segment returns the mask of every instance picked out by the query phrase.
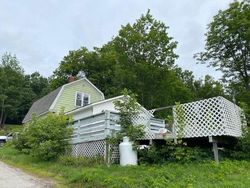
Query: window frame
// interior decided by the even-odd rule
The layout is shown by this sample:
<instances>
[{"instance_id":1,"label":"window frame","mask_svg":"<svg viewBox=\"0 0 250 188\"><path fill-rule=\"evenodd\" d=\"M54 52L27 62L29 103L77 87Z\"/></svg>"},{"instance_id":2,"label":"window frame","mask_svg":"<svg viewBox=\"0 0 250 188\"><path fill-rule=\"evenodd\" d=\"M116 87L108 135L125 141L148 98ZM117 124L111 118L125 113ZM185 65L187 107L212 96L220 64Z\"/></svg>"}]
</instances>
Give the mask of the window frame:
<instances>
[{"instance_id":1,"label":"window frame","mask_svg":"<svg viewBox=\"0 0 250 188\"><path fill-rule=\"evenodd\" d=\"M81 107L86 106L90 104L90 95L88 93L80 92L81 91L76 91L75 98L75 106L77 107ZM81 105L79 105L81 106L77 105L77 95L80 94L81 94ZM84 105L84 97L87 96L88 96L88 103Z\"/></svg>"}]
</instances>

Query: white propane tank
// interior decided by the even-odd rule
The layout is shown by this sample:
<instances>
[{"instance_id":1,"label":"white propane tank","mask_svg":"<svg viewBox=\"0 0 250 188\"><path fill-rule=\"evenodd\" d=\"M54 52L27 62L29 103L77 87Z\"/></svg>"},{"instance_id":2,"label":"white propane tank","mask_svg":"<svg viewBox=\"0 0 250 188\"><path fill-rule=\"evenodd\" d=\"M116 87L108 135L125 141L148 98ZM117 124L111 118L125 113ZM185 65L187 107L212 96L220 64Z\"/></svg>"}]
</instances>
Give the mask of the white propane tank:
<instances>
[{"instance_id":1,"label":"white propane tank","mask_svg":"<svg viewBox=\"0 0 250 188\"><path fill-rule=\"evenodd\" d=\"M130 165L137 165L137 152L133 150L133 147L131 142L129 142L129 138L127 137L123 137L123 142L119 144L120 163L121 166Z\"/></svg>"}]
</instances>

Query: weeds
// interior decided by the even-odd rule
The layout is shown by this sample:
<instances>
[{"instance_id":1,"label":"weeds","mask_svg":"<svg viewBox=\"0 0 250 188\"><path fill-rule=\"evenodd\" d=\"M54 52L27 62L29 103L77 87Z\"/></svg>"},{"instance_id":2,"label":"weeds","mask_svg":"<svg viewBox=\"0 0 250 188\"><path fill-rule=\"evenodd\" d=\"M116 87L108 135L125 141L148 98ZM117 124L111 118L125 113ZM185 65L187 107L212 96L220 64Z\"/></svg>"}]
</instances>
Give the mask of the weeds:
<instances>
[{"instance_id":1,"label":"weeds","mask_svg":"<svg viewBox=\"0 0 250 188\"><path fill-rule=\"evenodd\" d=\"M159 188L164 187L197 187L201 188L206 187L250 187L250 161L237 161L227 160L223 161L218 165L212 161L206 161L202 163L195 162L185 163L171 163L159 165L146 165L122 167L115 165L108 167L98 162L98 158L91 160L84 158L60 157L57 161L51 162L42 162L29 155L19 152L9 145L2 148L0 148L0 160L2 160L17 167L23 168L33 173L44 176L53 177L63 182L63 184L72 187L117 187L125 188L132 187L140 188L155 187Z\"/></svg>"}]
</instances>

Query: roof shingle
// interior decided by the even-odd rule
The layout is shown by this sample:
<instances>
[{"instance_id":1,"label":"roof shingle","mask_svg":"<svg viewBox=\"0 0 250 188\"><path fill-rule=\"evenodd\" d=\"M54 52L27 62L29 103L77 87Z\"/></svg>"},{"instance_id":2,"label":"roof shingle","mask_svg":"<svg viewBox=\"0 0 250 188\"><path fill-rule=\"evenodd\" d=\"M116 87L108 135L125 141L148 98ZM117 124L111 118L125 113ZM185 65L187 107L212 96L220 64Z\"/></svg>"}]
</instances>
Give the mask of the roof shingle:
<instances>
[{"instance_id":1,"label":"roof shingle","mask_svg":"<svg viewBox=\"0 0 250 188\"><path fill-rule=\"evenodd\" d=\"M25 123L31 119L33 114L36 114L34 115L38 116L44 113L48 112L50 107L56 98L60 91L62 87L62 86L53 91L48 94L35 102L34 102L26 115L23 120L22 123Z\"/></svg>"}]
</instances>

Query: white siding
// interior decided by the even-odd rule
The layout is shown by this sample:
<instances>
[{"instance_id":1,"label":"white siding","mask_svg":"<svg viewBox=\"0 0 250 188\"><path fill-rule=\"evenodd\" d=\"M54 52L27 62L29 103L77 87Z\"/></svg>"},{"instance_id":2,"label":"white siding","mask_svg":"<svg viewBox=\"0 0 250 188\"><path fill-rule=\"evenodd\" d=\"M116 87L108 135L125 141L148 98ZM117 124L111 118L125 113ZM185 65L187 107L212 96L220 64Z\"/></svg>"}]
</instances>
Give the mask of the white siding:
<instances>
[{"instance_id":1,"label":"white siding","mask_svg":"<svg viewBox=\"0 0 250 188\"><path fill-rule=\"evenodd\" d=\"M113 102L115 101L109 101L99 104L93 106L93 114L97 114L102 112L106 110L114 112L118 112L115 108L114 104Z\"/></svg>"},{"instance_id":2,"label":"white siding","mask_svg":"<svg viewBox=\"0 0 250 188\"><path fill-rule=\"evenodd\" d=\"M93 115L93 108L91 107L92 108L88 108L84 110L77 112L73 113L73 117L74 121L77 120L87 117Z\"/></svg>"}]
</instances>

